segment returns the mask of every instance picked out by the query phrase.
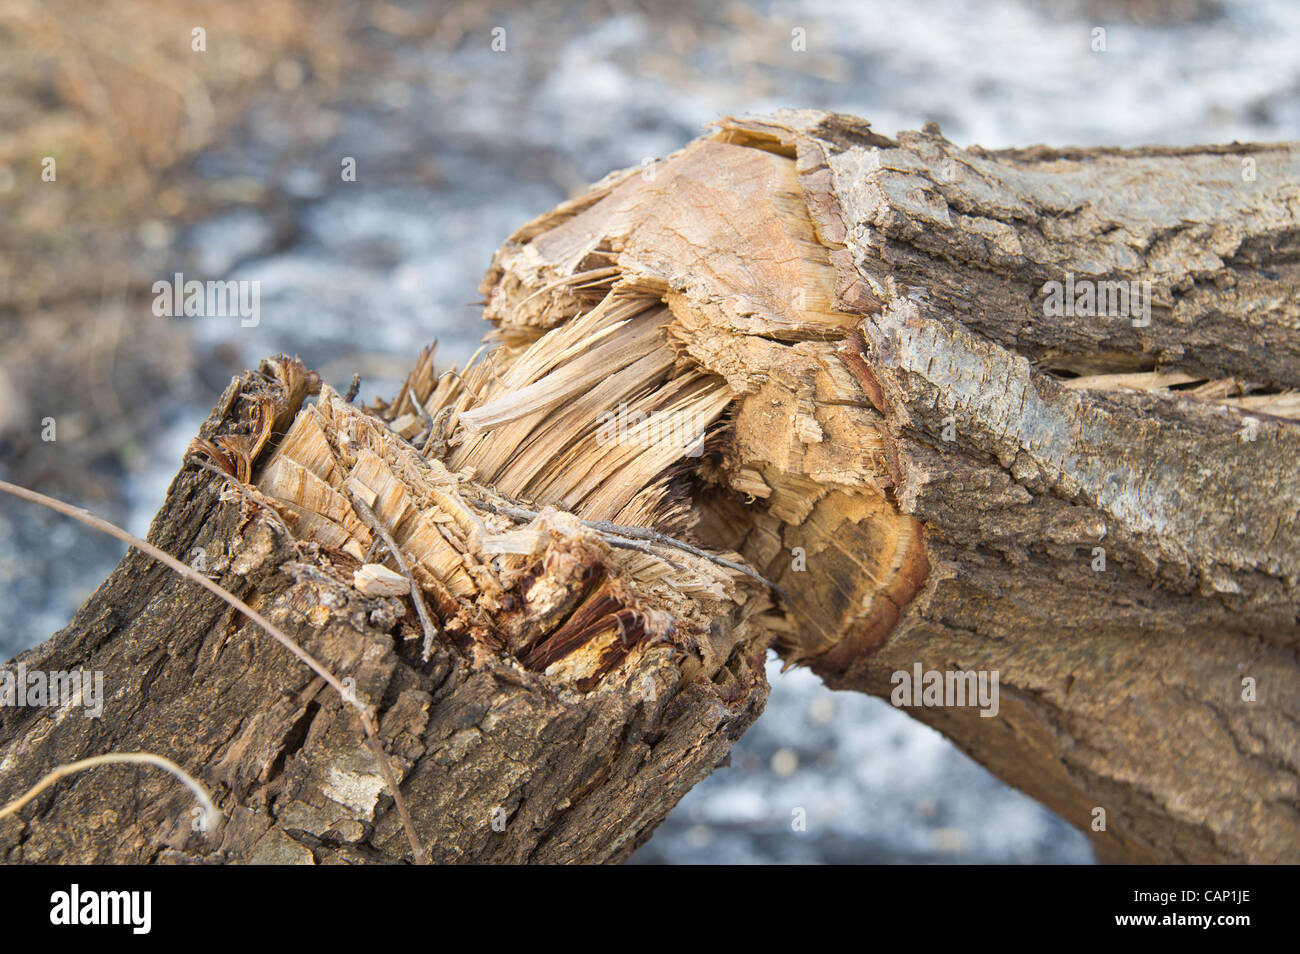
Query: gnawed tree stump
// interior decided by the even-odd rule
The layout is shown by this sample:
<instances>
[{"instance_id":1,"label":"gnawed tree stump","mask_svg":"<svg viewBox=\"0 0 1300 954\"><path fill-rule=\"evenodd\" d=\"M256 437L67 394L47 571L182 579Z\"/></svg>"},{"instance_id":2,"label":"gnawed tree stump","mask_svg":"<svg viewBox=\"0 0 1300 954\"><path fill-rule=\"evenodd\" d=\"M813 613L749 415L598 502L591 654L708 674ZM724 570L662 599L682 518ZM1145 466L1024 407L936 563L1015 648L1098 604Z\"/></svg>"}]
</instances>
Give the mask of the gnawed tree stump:
<instances>
[{"instance_id":1,"label":"gnawed tree stump","mask_svg":"<svg viewBox=\"0 0 1300 954\"><path fill-rule=\"evenodd\" d=\"M1297 491L1300 487L1300 149L1292 145L1123 150L961 150L933 130L886 139L851 117L803 112L732 121L655 167L619 173L514 234L484 280L492 349L458 372L438 374L426 351L395 402L358 412L327 389L301 410L312 376L283 358L231 388L195 447L254 490L214 497L218 477L182 469L151 536L172 553L219 549L212 573L274 617L376 705L423 843L434 860L619 860L644 839L682 793L712 768L762 707L767 645L834 685L889 696L895 671L997 671L1001 693L996 719L970 707L912 709L997 773L1089 831L1103 861L1300 861ZM172 757L210 783L229 822L208 842L189 831L187 797L167 779L116 768L64 783L0 832L7 859L403 860L409 851L354 718L287 654L191 587L132 554L63 632L25 657L29 668L102 668L116 691L101 722L0 710L0 799L55 764L109 748L147 748ZM359 496L395 536L440 626L428 640L407 599L374 594L392 574L356 570L387 558L352 503ZM610 528L635 526L691 541L694 551ZM281 512L297 542L289 541L265 508Z\"/></svg>"}]
</instances>

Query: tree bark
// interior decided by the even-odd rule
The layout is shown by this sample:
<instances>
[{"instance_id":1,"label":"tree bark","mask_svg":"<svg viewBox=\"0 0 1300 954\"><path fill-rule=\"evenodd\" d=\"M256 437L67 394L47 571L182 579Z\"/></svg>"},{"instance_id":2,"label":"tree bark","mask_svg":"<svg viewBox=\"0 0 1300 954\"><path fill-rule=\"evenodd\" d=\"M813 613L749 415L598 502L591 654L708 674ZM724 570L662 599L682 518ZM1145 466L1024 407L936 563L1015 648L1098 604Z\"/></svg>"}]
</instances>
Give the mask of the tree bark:
<instances>
[{"instance_id":1,"label":"tree bark","mask_svg":"<svg viewBox=\"0 0 1300 954\"><path fill-rule=\"evenodd\" d=\"M195 447L251 489L214 500L207 472L183 469L150 536L172 554L219 544L221 580L284 623L375 702L425 849L437 860L620 860L642 841L686 789L709 772L762 707L764 648L817 671L830 686L892 697L901 672L997 673L997 717L957 703L908 710L1089 834L1103 861L1300 861L1300 670L1297 665L1300 330L1300 146L991 151L955 148L935 128L887 139L853 117L796 112L730 121L660 164L613 175L509 238L483 282L495 348L462 370L438 375L426 351L394 403L357 412L328 390L301 412L311 375L284 359L231 388ZM30 669L103 668L121 687L100 721L0 709L0 799L52 766L106 748L152 748L200 771L230 821L208 840L188 831L185 797L165 779L111 768L48 792L21 822L0 823L0 849L9 860L403 860L408 850L354 719L298 663L192 588L131 554L64 632L24 657ZM360 593L351 576L377 545L348 499L359 492L396 537L439 622L428 652L408 602ZM689 540L695 551L617 529L630 525ZM284 514L297 544L278 531L267 507Z\"/></svg>"}]
</instances>

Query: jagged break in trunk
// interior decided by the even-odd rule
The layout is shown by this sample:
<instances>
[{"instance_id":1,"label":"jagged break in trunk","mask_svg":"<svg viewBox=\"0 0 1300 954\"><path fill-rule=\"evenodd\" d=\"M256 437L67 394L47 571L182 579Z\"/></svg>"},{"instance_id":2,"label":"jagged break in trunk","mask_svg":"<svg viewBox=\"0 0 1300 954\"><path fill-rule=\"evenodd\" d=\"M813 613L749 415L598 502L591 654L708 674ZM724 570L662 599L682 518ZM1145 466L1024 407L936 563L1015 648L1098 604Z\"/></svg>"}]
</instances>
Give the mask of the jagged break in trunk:
<instances>
[{"instance_id":1,"label":"jagged break in trunk","mask_svg":"<svg viewBox=\"0 0 1300 954\"><path fill-rule=\"evenodd\" d=\"M658 165L614 175L510 237L484 282L492 348L462 369L438 373L426 351L395 401L360 412L326 389L304 409L311 375L282 359L228 391L196 447L282 512L298 542L290 544L238 494L210 501L210 474L181 472L151 535L174 554L220 545L210 571L285 624L377 704L427 851L437 860L613 860L625 857L756 716L765 694L761 660L768 644L836 686L889 695L896 670L996 670L1001 676L997 719L968 706L914 710L999 774L1084 828L1107 812L1093 839L1103 860L1295 860L1298 846L1296 465L1300 367L1300 160L1294 147L990 152L957 149L934 130L886 139L850 117L795 113L731 122ZM102 728L0 713L4 765L30 774L105 747L155 748L201 771L231 819L208 843L179 824L185 799L163 779L141 778L152 807L136 818L132 771L112 770L44 796L32 818L0 828L8 859L403 859L401 832L351 717L278 649L132 555L62 634L26 656L28 666L105 668L122 686ZM356 510L360 498L394 536L434 609L440 631L429 641L407 601L383 595L394 565ZM1125 311L1045 301L1052 289L1118 288L1125 282ZM97 812L135 818L124 843L81 823Z\"/></svg>"}]
</instances>

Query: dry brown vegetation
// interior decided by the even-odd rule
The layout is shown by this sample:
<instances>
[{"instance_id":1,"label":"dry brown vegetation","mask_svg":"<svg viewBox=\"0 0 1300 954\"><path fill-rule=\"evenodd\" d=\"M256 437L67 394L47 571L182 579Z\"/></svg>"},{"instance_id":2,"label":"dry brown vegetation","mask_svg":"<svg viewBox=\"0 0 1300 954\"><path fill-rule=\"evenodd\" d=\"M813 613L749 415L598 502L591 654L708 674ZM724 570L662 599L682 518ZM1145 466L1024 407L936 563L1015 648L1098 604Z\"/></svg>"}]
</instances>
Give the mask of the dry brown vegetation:
<instances>
[{"instance_id":1,"label":"dry brown vegetation","mask_svg":"<svg viewBox=\"0 0 1300 954\"><path fill-rule=\"evenodd\" d=\"M18 479L95 498L107 491L87 470L123 462L153 419L150 410L160 394L181 387L190 370L188 342L178 328L154 321L143 335L129 319L134 310L147 315L142 257L155 235L230 200L230 184L196 178L186 161L218 138L238 117L267 75L309 76L325 90L337 79L347 57L347 19L299 0L173 4L152 0L116 0L94 4L17 0L0 8L0 214L7 226L0 235L0 444ZM39 438L32 422L57 415L64 450L57 468L28 453ZM207 52L192 50L192 29L205 28ZM44 157L55 159L56 181L41 180Z\"/></svg>"}]
</instances>

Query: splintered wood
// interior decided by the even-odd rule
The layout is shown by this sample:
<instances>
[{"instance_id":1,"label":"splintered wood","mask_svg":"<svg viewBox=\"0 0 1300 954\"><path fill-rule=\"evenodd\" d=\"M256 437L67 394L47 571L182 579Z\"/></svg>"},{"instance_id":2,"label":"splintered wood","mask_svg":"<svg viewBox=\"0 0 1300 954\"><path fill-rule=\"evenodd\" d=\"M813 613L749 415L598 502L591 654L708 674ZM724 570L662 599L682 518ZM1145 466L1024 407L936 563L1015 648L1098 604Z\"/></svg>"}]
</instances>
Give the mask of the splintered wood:
<instances>
[{"instance_id":1,"label":"splintered wood","mask_svg":"<svg viewBox=\"0 0 1300 954\"><path fill-rule=\"evenodd\" d=\"M583 692L657 645L670 645L696 656L696 666L718 666L725 657L725 648L708 644L708 620L714 604L736 608L750 599L765 600L748 578L690 554L674 551L672 555L616 550L571 515L551 508L521 526L485 506L505 499L471 477L468 468L453 473L438 457L427 457L378 419L343 402L326 387L316 404L301 411L256 480L258 489L282 508L296 535L355 562L355 585L371 595L400 593L403 577L379 558L367 560L377 547L373 534L356 513L349 494L365 503L400 547L419 586L432 597L444 631L463 648L508 653L522 664Z\"/></svg>"},{"instance_id":2,"label":"splintered wood","mask_svg":"<svg viewBox=\"0 0 1300 954\"><path fill-rule=\"evenodd\" d=\"M833 670L883 640L928 573L918 525L886 499L894 479L879 420L841 353L860 312L876 303L870 291L852 282L842 248L817 235L793 159L781 150L709 140L694 145L650 175L612 178L587 197L523 228L500 252L484 287L493 328L485 348L462 369L436 370L433 348L423 352L394 401L373 410L388 428L328 396L298 419L258 481L263 491L284 501L301 534L364 561L376 546L340 488L364 489L411 562L418 583L435 594L448 628L515 653L525 665L566 673L585 687L610 668L627 646L663 639L674 627L640 605L637 593L648 592L672 615L698 620L730 604L729 614L761 615L762 631L780 641L790 658ZM585 585L583 603L553 635L522 649L501 640L504 593L544 551L578 545L602 548L601 570ZM520 528L478 505L492 499L686 537L776 580L781 605L737 574L687 553L650 546L612 551L589 530L551 516ZM617 645L580 664L577 646Z\"/></svg>"},{"instance_id":3,"label":"splintered wood","mask_svg":"<svg viewBox=\"0 0 1300 954\"><path fill-rule=\"evenodd\" d=\"M458 384L436 379L422 362L390 415L421 414L446 423L433 440L448 442L454 462L508 493L624 522L691 532L703 544L735 551L788 595L764 621L790 659L828 670L840 668L883 640L928 574L919 525L888 499L895 481L879 413L870 405L842 352L862 314L880 307L873 293L858 280L842 243L813 221L794 151L756 133L725 127L716 138L696 142L651 171L611 177L583 197L523 227L501 249L483 286L498 348ZM706 421L709 432L698 457L676 458L678 442L626 439L601 447L600 414L624 408L640 428L674 413Z\"/></svg>"}]
</instances>

